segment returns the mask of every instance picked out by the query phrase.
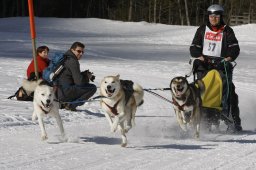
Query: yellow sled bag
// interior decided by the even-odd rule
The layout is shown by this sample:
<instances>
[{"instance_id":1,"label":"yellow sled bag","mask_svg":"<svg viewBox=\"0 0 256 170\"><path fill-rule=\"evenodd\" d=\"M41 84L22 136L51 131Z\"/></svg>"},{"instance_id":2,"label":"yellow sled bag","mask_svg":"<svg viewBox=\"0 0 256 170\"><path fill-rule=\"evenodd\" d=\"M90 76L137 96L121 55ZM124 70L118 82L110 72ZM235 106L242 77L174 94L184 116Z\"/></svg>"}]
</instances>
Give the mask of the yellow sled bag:
<instances>
[{"instance_id":1,"label":"yellow sled bag","mask_svg":"<svg viewBox=\"0 0 256 170\"><path fill-rule=\"evenodd\" d=\"M222 110L221 104L222 98L222 94L223 88L221 76L217 70L210 70L202 80L204 83L205 87L205 91L202 95L201 97L202 99L202 106L205 107L210 108L214 108L220 110Z\"/></svg>"}]
</instances>

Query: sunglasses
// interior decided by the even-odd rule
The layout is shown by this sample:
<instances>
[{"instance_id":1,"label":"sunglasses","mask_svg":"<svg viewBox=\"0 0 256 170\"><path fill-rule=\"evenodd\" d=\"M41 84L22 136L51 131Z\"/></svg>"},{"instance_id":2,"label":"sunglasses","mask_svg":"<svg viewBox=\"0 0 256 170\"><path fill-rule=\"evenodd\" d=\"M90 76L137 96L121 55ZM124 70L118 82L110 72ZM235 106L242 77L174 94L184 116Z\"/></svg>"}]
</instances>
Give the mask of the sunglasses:
<instances>
[{"instance_id":1,"label":"sunglasses","mask_svg":"<svg viewBox=\"0 0 256 170\"><path fill-rule=\"evenodd\" d=\"M211 18L220 18L220 15L212 14L208 16Z\"/></svg>"},{"instance_id":2,"label":"sunglasses","mask_svg":"<svg viewBox=\"0 0 256 170\"><path fill-rule=\"evenodd\" d=\"M84 51L80 50L74 50L80 54L81 52L83 55Z\"/></svg>"}]
</instances>

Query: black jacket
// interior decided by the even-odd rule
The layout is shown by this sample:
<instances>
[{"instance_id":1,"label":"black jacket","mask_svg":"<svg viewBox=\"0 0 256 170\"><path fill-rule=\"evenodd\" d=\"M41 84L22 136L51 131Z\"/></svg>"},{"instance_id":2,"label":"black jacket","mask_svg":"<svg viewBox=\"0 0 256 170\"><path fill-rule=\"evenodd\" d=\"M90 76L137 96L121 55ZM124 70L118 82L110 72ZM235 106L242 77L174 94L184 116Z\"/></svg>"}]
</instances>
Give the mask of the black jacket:
<instances>
[{"instance_id":1,"label":"black jacket","mask_svg":"<svg viewBox=\"0 0 256 170\"><path fill-rule=\"evenodd\" d=\"M94 89L88 88L86 88L92 85L90 83L89 85L89 81L88 77L81 73L80 66L79 62L75 55L69 50L64 54L67 58L64 64L64 68L63 72L59 75L57 82L58 87L58 91L57 95L59 100L64 101L72 101L76 100L83 95L93 90L93 92L96 91L96 86ZM88 98L88 95L87 98L83 98L83 99L87 99L91 96L90 94Z\"/></svg>"},{"instance_id":2,"label":"black jacket","mask_svg":"<svg viewBox=\"0 0 256 170\"><path fill-rule=\"evenodd\" d=\"M82 73L81 74L80 66L79 62L75 55L69 50L63 55L67 57L67 58L64 64L64 70L60 75L58 81L59 85L66 86L70 86L75 85L82 86L88 83L89 83L89 78Z\"/></svg>"},{"instance_id":3,"label":"black jacket","mask_svg":"<svg viewBox=\"0 0 256 170\"><path fill-rule=\"evenodd\" d=\"M225 57L231 57L233 61L237 58L240 52L240 48L237 40L235 36L234 32L232 28L226 25L223 31L223 36L221 53L221 57L227 58ZM196 58L202 56L203 47L205 30L206 30L206 25L201 25L197 30L191 45L190 48L190 52L191 56ZM207 25L211 30L211 25L210 27L208 23Z\"/></svg>"}]
</instances>

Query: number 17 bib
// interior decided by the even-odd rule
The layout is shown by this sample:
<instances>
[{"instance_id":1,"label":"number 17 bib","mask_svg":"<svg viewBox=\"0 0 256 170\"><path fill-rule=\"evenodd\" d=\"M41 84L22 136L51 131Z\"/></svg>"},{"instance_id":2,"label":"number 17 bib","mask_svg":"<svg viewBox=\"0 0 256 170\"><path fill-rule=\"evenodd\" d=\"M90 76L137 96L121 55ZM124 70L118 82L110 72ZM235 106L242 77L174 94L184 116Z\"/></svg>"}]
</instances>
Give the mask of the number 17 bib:
<instances>
[{"instance_id":1,"label":"number 17 bib","mask_svg":"<svg viewBox=\"0 0 256 170\"><path fill-rule=\"evenodd\" d=\"M211 31L206 25L206 28L204 38L203 51L203 55L218 57L222 56L221 55L222 42L223 36L223 31L219 32L217 32Z\"/></svg>"}]
</instances>

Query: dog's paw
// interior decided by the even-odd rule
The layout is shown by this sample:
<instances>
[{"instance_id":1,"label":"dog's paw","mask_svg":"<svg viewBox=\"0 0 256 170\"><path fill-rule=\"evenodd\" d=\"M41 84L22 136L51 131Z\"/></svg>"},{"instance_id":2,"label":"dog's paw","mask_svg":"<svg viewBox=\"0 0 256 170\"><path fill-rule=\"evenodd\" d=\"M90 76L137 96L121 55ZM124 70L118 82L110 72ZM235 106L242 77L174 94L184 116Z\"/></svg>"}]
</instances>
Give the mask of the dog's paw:
<instances>
[{"instance_id":1,"label":"dog's paw","mask_svg":"<svg viewBox=\"0 0 256 170\"><path fill-rule=\"evenodd\" d=\"M127 143L121 143L121 147L126 147L127 145Z\"/></svg>"},{"instance_id":2,"label":"dog's paw","mask_svg":"<svg viewBox=\"0 0 256 170\"><path fill-rule=\"evenodd\" d=\"M64 142L68 142L68 137L67 139L66 135L61 135L60 137L59 135L59 139L58 137L59 141Z\"/></svg>"},{"instance_id":3,"label":"dog's paw","mask_svg":"<svg viewBox=\"0 0 256 170\"><path fill-rule=\"evenodd\" d=\"M42 142L43 141L48 139L47 135L46 134L42 134L41 137Z\"/></svg>"}]
</instances>

